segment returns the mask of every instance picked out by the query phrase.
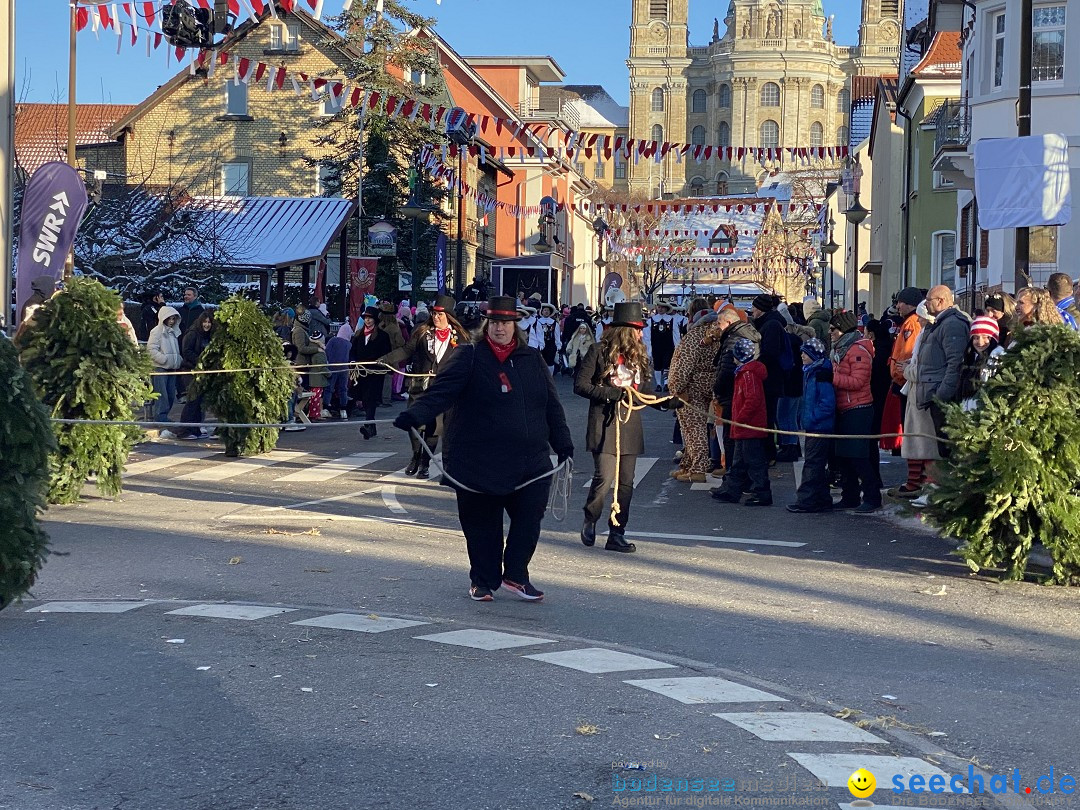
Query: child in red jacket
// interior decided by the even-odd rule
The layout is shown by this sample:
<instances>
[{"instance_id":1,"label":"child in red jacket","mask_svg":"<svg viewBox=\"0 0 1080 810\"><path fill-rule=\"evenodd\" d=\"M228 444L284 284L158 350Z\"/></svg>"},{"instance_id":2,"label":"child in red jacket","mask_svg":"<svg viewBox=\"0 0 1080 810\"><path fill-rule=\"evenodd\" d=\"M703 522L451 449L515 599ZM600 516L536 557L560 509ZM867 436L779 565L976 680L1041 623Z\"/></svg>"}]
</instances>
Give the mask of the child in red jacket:
<instances>
[{"instance_id":1,"label":"child in red jacket","mask_svg":"<svg viewBox=\"0 0 1080 810\"><path fill-rule=\"evenodd\" d=\"M735 444L733 463L721 486L711 490L712 498L727 503L738 503L748 486L752 495L744 502L748 506L771 506L773 501L769 479L766 451L767 433L753 428L765 428L767 424L767 412L764 389L767 372L765 366L757 360L757 345L749 339L741 338L733 345L732 354L737 364L732 405L732 421L740 424L731 426L731 434Z\"/></svg>"}]
</instances>

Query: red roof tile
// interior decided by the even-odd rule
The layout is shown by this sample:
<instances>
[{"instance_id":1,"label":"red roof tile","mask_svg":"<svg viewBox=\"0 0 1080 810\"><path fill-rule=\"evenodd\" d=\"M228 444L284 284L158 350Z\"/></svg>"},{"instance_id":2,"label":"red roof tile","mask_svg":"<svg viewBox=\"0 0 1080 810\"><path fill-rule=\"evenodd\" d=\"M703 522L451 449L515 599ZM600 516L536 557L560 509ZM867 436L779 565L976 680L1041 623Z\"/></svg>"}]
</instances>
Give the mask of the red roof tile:
<instances>
[{"instance_id":1,"label":"red roof tile","mask_svg":"<svg viewBox=\"0 0 1080 810\"><path fill-rule=\"evenodd\" d=\"M927 52L922 59L911 71L912 75L923 76L960 77L962 63L961 32L937 32Z\"/></svg>"},{"instance_id":2,"label":"red roof tile","mask_svg":"<svg viewBox=\"0 0 1080 810\"><path fill-rule=\"evenodd\" d=\"M66 159L67 120L67 106L60 104L21 103L16 105L15 130L15 148L17 167L30 174L46 162ZM109 130L114 123L132 111L136 105L120 104L78 104L76 108L76 146L110 142Z\"/></svg>"}]
</instances>

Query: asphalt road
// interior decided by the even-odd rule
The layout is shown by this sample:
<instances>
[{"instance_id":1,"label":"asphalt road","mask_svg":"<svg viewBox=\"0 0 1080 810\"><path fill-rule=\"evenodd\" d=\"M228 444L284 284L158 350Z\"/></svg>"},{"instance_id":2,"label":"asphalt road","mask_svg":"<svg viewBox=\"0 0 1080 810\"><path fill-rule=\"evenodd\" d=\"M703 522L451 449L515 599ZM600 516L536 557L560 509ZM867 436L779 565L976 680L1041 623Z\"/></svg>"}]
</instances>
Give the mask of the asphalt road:
<instances>
[{"instance_id":1,"label":"asphalt road","mask_svg":"<svg viewBox=\"0 0 1080 810\"><path fill-rule=\"evenodd\" d=\"M467 560L448 489L396 474L407 462L408 440L390 427L365 443L353 424L284 435L274 456L253 462L226 461L211 441L140 445L120 502L95 498L48 513L54 551L32 599L0 613L0 700L19 709L0 729L0 808L339 808L370 807L571 808L636 801L710 806L710 800L757 798L760 806L781 806L784 798L832 808L853 800L841 781L815 790L824 765L803 755L838 756L841 771L860 758L899 756L966 777L969 763L990 774L1078 774L1078 595L1070 590L971 576L946 543L908 517L789 514L782 508L794 490L791 464L772 470L776 507L759 509L723 504L670 479L672 415L646 410L647 450L628 534L640 550L633 556L582 547L577 538L590 458L580 449L567 520L547 519L531 577L548 594L541 605L514 602L501 593L488 605L467 599ZM624 681L705 677L757 690L684 703L663 692ZM622 669L596 673L526 656L598 648L641 656ZM467 629L527 636L520 647L484 649L416 637ZM371 632L292 624L341 613L353 623L395 617L424 623ZM270 606L273 613L248 620L171 611L221 603ZM121 613L65 612L52 602L145 601ZM583 443L585 404L558 380L575 436ZM1014 796L1010 806L1080 806L1074 796ZM923 796L946 806L996 807L1002 797ZM769 734L715 714L752 714L781 724ZM882 788L872 798L879 807L918 801ZM886 485L904 477L901 463L884 460ZM773 716L781 711L814 728L794 731ZM857 720L875 737L858 739Z\"/></svg>"}]
</instances>

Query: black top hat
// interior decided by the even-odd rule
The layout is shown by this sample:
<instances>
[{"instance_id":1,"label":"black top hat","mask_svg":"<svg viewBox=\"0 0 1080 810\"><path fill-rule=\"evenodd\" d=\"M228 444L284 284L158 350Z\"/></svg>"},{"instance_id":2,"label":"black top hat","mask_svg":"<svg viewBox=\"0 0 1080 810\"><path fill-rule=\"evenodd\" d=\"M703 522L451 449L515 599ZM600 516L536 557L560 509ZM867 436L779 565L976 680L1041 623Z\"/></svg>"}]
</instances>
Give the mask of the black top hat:
<instances>
[{"instance_id":1,"label":"black top hat","mask_svg":"<svg viewBox=\"0 0 1080 810\"><path fill-rule=\"evenodd\" d=\"M638 302L621 302L614 305L611 327L628 327L640 329L644 328L644 319L642 305Z\"/></svg>"},{"instance_id":2,"label":"black top hat","mask_svg":"<svg viewBox=\"0 0 1080 810\"><path fill-rule=\"evenodd\" d=\"M377 307L369 306L364 311L362 315L363 319L369 317L377 322L380 318L381 313Z\"/></svg>"},{"instance_id":3,"label":"black top hat","mask_svg":"<svg viewBox=\"0 0 1080 810\"><path fill-rule=\"evenodd\" d=\"M432 307L432 311L450 313L454 312L456 305L455 299L448 295L438 295Z\"/></svg>"},{"instance_id":4,"label":"black top hat","mask_svg":"<svg viewBox=\"0 0 1080 810\"><path fill-rule=\"evenodd\" d=\"M496 296L489 299L485 314L488 320L497 321L517 321L521 319L522 314L517 308L517 300L508 296Z\"/></svg>"}]
</instances>

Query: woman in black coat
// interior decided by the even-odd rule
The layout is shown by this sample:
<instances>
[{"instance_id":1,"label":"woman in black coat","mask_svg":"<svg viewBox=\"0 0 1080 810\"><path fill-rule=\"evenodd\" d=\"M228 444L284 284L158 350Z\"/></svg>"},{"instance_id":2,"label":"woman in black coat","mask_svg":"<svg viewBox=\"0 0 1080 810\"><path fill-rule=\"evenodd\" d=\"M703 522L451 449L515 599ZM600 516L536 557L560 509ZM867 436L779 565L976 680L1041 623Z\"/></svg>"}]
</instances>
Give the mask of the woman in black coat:
<instances>
[{"instance_id":1,"label":"woman in black coat","mask_svg":"<svg viewBox=\"0 0 1080 810\"><path fill-rule=\"evenodd\" d=\"M471 599L490 602L500 586L524 601L539 601L544 595L530 583L528 566L536 547L552 481L550 476L527 483L551 470L549 447L554 450L560 463L573 456L574 449L562 407L541 352L527 345L527 338L515 324L520 318L513 297L497 296L488 301L487 321L477 343L459 347L422 397L396 418L394 425L404 430L419 428L445 412L446 433L443 453L444 483L456 490L459 518L470 558ZM511 519L504 541L503 513Z\"/></svg>"},{"instance_id":2,"label":"woman in black coat","mask_svg":"<svg viewBox=\"0 0 1080 810\"><path fill-rule=\"evenodd\" d=\"M375 307L368 307L363 314L362 326L353 335L350 354L351 362L375 362L390 352L391 346L389 336L377 326L380 313ZM361 375L357 384L357 393L363 404L366 422L359 429L366 440L378 435L376 425L371 423L381 399L385 369L369 366L360 369Z\"/></svg>"},{"instance_id":3,"label":"woman in black coat","mask_svg":"<svg viewBox=\"0 0 1080 810\"><path fill-rule=\"evenodd\" d=\"M470 341L465 328L452 316L456 303L451 296L438 296L432 308L431 319L418 326L404 346L381 358L383 362L395 367L403 363L411 363L411 373L415 375L435 375L459 347ZM419 439L410 432L413 456L405 471L406 475L415 475L421 479L429 478L429 456L424 453ZM433 376L415 376L408 378L408 389L410 401L414 403L423 397L433 380ZM418 429L431 453L435 452L439 438L439 420L433 420Z\"/></svg>"},{"instance_id":4,"label":"woman in black coat","mask_svg":"<svg viewBox=\"0 0 1080 810\"><path fill-rule=\"evenodd\" d=\"M640 303L615 303L612 323L604 332L600 342L593 345L579 364L574 383L575 393L590 400L587 424L586 447L594 456L594 473L584 508L584 522L580 538L587 547L595 544L596 525L602 515L606 495L616 483L619 509L614 522L610 521L606 549L626 553L635 551L635 544L625 541L625 533L633 491L637 457L645 451L640 411L633 411L619 429L619 480L615 483L616 441L616 421L619 417L618 402L624 398L624 388L631 387L644 393L653 393L654 378L642 336L644 317Z\"/></svg>"},{"instance_id":5,"label":"woman in black coat","mask_svg":"<svg viewBox=\"0 0 1080 810\"><path fill-rule=\"evenodd\" d=\"M204 310L198 317L192 327L181 339L181 370L194 370L198 365L201 355L209 344L215 327L214 314L212 310ZM185 379L189 390L180 420L183 423L201 423L205 417L202 405L203 396L198 391L198 386L192 387L197 377L191 376ZM177 438L194 440L208 434L205 428L181 428L176 429Z\"/></svg>"}]
</instances>

